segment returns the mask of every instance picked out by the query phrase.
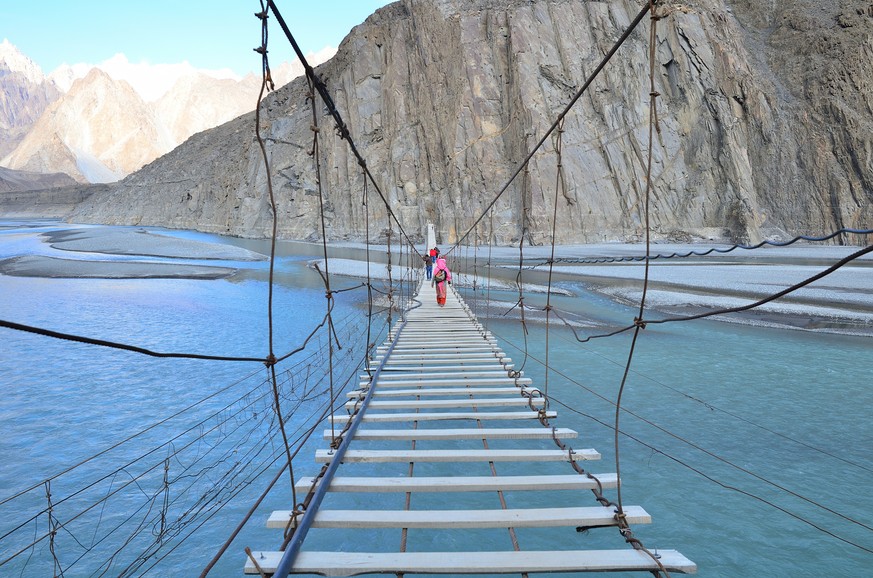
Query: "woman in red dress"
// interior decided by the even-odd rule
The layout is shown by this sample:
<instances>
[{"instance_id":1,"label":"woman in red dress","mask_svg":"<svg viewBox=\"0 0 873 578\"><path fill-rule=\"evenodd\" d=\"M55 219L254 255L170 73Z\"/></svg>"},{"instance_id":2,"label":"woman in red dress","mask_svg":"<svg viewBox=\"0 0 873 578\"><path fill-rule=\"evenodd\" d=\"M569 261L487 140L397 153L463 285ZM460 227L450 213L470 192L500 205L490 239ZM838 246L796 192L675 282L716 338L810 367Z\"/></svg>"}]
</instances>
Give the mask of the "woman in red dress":
<instances>
[{"instance_id":1,"label":"woman in red dress","mask_svg":"<svg viewBox=\"0 0 873 578\"><path fill-rule=\"evenodd\" d=\"M434 269L432 279L432 286L436 286L436 299L440 307L444 307L446 300L447 284L451 284L451 273L448 268L445 259L439 256L436 261L436 266Z\"/></svg>"}]
</instances>

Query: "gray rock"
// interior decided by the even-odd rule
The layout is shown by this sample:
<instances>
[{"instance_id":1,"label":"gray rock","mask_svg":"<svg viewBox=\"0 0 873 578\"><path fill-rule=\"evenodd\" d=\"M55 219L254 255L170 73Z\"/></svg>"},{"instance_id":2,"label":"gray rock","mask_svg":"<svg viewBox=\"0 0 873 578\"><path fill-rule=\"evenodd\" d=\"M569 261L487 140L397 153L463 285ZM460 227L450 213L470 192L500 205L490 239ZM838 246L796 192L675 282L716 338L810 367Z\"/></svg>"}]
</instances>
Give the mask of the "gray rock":
<instances>
[{"instance_id":1,"label":"gray rock","mask_svg":"<svg viewBox=\"0 0 873 578\"><path fill-rule=\"evenodd\" d=\"M650 217L655 239L748 241L869 225L873 219L873 121L869 78L873 78L873 12L859 2L699 0L665 3L657 29L655 89L659 94ZM420 241L426 222L435 222L440 243L450 243L466 232L635 16L641 3L629 0L402 0L379 10L349 34L332 60L318 68L383 194L411 237ZM498 243L517 243L526 224L529 243L549 242L552 214L557 213L556 237L559 242L636 241L643 235L649 107L648 17L566 118L561 145L565 189L556 191L555 137L531 160L525 193L521 177L508 187L477 231L480 242L492 234ZM167 226L254 237L269 236L272 226L266 172L254 134L253 113L190 138L186 143L117 184L89 196L70 217L76 221ZM281 237L308 240L320 238L318 182L312 159L312 112L305 80L300 78L265 98L259 128L265 139ZM318 101L320 172L327 238L364 240L367 212L371 239L384 239L388 228L387 212L371 186L366 209L362 205L362 171Z\"/></svg>"}]
</instances>

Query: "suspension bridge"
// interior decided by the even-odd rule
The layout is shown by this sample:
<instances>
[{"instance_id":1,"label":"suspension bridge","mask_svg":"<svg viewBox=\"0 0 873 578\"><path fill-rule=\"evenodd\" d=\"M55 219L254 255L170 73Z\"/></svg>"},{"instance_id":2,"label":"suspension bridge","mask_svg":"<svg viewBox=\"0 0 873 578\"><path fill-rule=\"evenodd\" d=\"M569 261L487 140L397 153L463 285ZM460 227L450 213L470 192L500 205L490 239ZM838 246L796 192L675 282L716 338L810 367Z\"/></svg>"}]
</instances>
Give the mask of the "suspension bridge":
<instances>
[{"instance_id":1,"label":"suspension bridge","mask_svg":"<svg viewBox=\"0 0 873 578\"><path fill-rule=\"evenodd\" d=\"M618 484L616 473L589 473L587 464L600 458L596 449L572 449L566 442L579 438L576 431L549 425L557 413L547 409L546 399L530 380L524 377L455 291L449 289L446 307L438 307L430 283L422 281L409 309L374 354L375 372L364 376L345 407L350 416L335 416L324 438L335 442L315 455L316 462L329 464L318 477L299 480L298 490L310 493L305 508L273 512L266 524L290 536L286 550L249 552L244 573L283 576L289 573L346 576L371 573L500 574L607 571L696 572L695 564L675 550L648 550L631 537L630 525L651 523L651 516L640 506L619 506L603 495ZM561 549L577 541L576 531L612 528L634 547L606 550ZM354 545L329 551L302 549L310 527L344 532L344 538L319 538L318 544L349 544L348 532L358 532ZM344 493L373 493L376 498L356 501L357 507L342 509ZM476 544L507 544L503 550L473 550ZM552 544L552 549L525 549L525 543ZM474 529L488 534L464 533ZM595 498L585 498L588 489Z\"/></svg>"},{"instance_id":2,"label":"suspension bridge","mask_svg":"<svg viewBox=\"0 0 873 578\"><path fill-rule=\"evenodd\" d=\"M233 355L168 352L1 320L6 329L161 358L267 365L266 380L256 372L220 390L45 479L0 499L10 527L0 528L1 565L22 574L51 565L54 574L144 576L259 476L282 467L200 577L208 574L286 470L291 473L289 509L273 512L267 521L281 545L273 551L247 551L243 572L261 576L388 574L508 574L640 571L658 576L696 572L696 565L677 551L643 545L631 528L654 521L643 506L622 504L618 439L623 379L615 403L615 473L598 471L598 450L585 448L578 432L551 424L559 418L549 405L548 372L542 385L525 376L452 288L445 307L438 307L431 284L411 277L421 257L364 159L325 85L307 63L272 1L266 2L306 68L313 133L312 157L316 176L321 167L319 137L319 106L330 114L336 135L346 142L362 173L368 282L334 291L325 266L326 317L293 350L277 333L274 348L273 293L277 211L271 181L267 180L274 225L268 291L269 346L267 355ZM566 192L560 151L563 119L655 3L648 2L491 201L456 241L456 247L474 247L481 241L493 244L495 205L518 178L519 231L518 304L524 326L523 248L530 206L524 168L551 137L555 159L555 211ZM682 321L751 309L805 286L873 250L873 244L850 255L819 274L751 304L696 315L653 320L645 316L645 280L638 315L626 328L576 341L634 332L625 374L630 370L636 336L646 324ZM334 320L331 313L337 292L366 288L368 295L368 326ZM295 456L324 414L326 447L315 452L322 471L307 479L295 478ZM375 226L386 232L388 275L384 288L370 279L370 266L382 266L379 258L370 258L369 239L381 236ZM652 144L657 116L654 77L650 71L649 136L644 195L652 193ZM547 352L550 314L562 319L551 303L556 217L552 217L552 257L530 267L549 266L545 311ZM153 428L183 414L184 430L158 442L142 441ZM260 106L254 124L266 174L271 175L269 146L287 146L261 137ZM370 323L379 336L387 334L380 314L374 315L374 293L381 293L390 329L382 346L375 348ZM126 513L133 502L139 505L118 525L102 522L111 499ZM359 388L337 404L333 378L359 380ZM370 185L384 205L377 213L388 222L370 227ZM266 10L256 15L262 20L263 87L268 85ZM216 396L230 391L219 409L188 418ZM869 230L844 229L823 237L800 236L792 240L826 240L843 233L870 234ZM111 451L135 443L134 459L118 459ZM67 480L86 467L98 471L76 486ZM401 319L392 323L395 296L401 295ZM324 263L328 262L327 233L321 208ZM681 255L651 256L647 240L646 255L632 258L642 262ZM657 15L653 13L649 45L655 47ZM341 340L359 345L334 356ZM391 250L396 230L401 240L399 259ZM869 553L868 549L828 531L828 535ZM391 264L399 264L406 273L392 279ZM97 466L114 459L106 474ZM326 198L315 176L319 200ZM650 49L650 70L657 67Z\"/></svg>"}]
</instances>

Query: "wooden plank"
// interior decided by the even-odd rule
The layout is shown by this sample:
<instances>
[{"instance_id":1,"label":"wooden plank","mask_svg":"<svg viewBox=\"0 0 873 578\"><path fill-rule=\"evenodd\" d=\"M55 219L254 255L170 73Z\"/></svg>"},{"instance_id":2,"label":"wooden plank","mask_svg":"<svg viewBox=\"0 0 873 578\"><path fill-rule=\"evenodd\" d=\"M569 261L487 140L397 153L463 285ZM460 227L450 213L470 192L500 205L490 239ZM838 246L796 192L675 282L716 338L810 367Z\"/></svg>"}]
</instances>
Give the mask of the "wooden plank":
<instances>
[{"instance_id":1,"label":"wooden plank","mask_svg":"<svg viewBox=\"0 0 873 578\"><path fill-rule=\"evenodd\" d=\"M486 379L515 379L508 376L508 372L500 368L493 367L489 370L476 370L472 371L464 370L431 371L409 370L404 372L398 371L387 373L381 373L379 380L379 384L391 381L413 381L443 379L461 379L465 380ZM369 381L369 375L363 374L359 376L359 380ZM529 379L531 378L520 378L518 379Z\"/></svg>"},{"instance_id":2,"label":"wooden plank","mask_svg":"<svg viewBox=\"0 0 873 578\"><path fill-rule=\"evenodd\" d=\"M458 355L449 357L423 357L416 359L395 359L392 355L385 363L392 365L431 365L444 364L461 365L476 361L482 362L489 361L504 361L509 362L513 360L508 357L503 357L499 359L492 355L472 355L468 356ZM374 357L373 361L380 361L382 360Z\"/></svg>"},{"instance_id":3,"label":"wooden plank","mask_svg":"<svg viewBox=\"0 0 873 578\"><path fill-rule=\"evenodd\" d=\"M362 418L363 422L377 423L382 422L425 421L444 420L505 420L538 419L538 412L529 411L489 412L439 412L417 413L390 413L366 412ZM557 417L557 411L546 411L546 417L552 419ZM348 416L338 417L339 423L344 423L348 420Z\"/></svg>"},{"instance_id":4,"label":"wooden plank","mask_svg":"<svg viewBox=\"0 0 873 578\"><path fill-rule=\"evenodd\" d=\"M570 490L591 490L597 487L596 481L585 476L573 473L566 475L532 476L490 476L392 477L335 477L327 490L333 492L358 492L379 493L402 492L472 492L495 491L547 491ZM617 476L613 472L596 475L602 488L615 488L617 484ZM295 486L298 492L307 492L314 478L307 477L298 481Z\"/></svg>"},{"instance_id":5,"label":"wooden plank","mask_svg":"<svg viewBox=\"0 0 873 578\"><path fill-rule=\"evenodd\" d=\"M569 461L572 456L573 461L588 460L599 460L601 456L595 449L574 450L570 456L567 451L559 450L513 449L508 450L486 449L467 450L453 449L415 450L348 450L344 454L343 463L392 463L415 462L438 462L443 463L458 462L550 462ZM318 449L315 455L316 463L329 463L333 457L335 451L328 449Z\"/></svg>"},{"instance_id":6,"label":"wooden plank","mask_svg":"<svg viewBox=\"0 0 873 578\"><path fill-rule=\"evenodd\" d=\"M512 363L504 366L497 363L489 363L491 364L468 365L464 364L458 371L466 372L467 371L501 371L505 372L513 367ZM396 372L408 376L408 375L418 373L422 371L419 367L407 366L388 366L383 368L381 376L385 377L387 372ZM434 367L433 370L451 370L451 367Z\"/></svg>"},{"instance_id":7,"label":"wooden plank","mask_svg":"<svg viewBox=\"0 0 873 578\"><path fill-rule=\"evenodd\" d=\"M481 359L485 360L502 359L506 357L505 353L499 351L467 352L461 350L456 352L431 352L409 353L402 353L392 352L389 359L394 360L422 360L437 359L449 357L468 360ZM380 361L385 356L382 354L373 355L373 361Z\"/></svg>"},{"instance_id":8,"label":"wooden plank","mask_svg":"<svg viewBox=\"0 0 873 578\"><path fill-rule=\"evenodd\" d=\"M482 339L494 339L493 334L487 330L483 330L467 323L465 319L455 325L464 325L464 328L451 329L447 330L445 327L446 323L435 325L421 325L418 323L408 323L399 337L409 339L417 339L421 340L430 339L440 339L445 340L447 335L460 335L466 337L476 337ZM393 331L385 341L391 341L396 335Z\"/></svg>"},{"instance_id":9,"label":"wooden plank","mask_svg":"<svg viewBox=\"0 0 873 578\"><path fill-rule=\"evenodd\" d=\"M431 342L451 342L451 338L447 337L448 333L441 330L435 331L429 328L425 330L413 331L410 327L399 336L399 340L404 340L408 342L428 343ZM452 336L471 341L475 340L481 342L485 341L490 342L498 341L489 333L476 330L472 330L466 333L453 333ZM391 342L393 336L385 341Z\"/></svg>"},{"instance_id":10,"label":"wooden plank","mask_svg":"<svg viewBox=\"0 0 873 578\"><path fill-rule=\"evenodd\" d=\"M429 529L492 528L534 528L557 527L604 527L617 525L614 507L589 506L584 507L466 510L377 510L373 509L335 510L322 509L316 514L312 528L412 528ZM651 516L640 506L626 506L624 510L629 524L634 525L651 523ZM273 511L267 522L267 528L285 529L291 516L291 510Z\"/></svg>"},{"instance_id":11,"label":"wooden plank","mask_svg":"<svg viewBox=\"0 0 873 578\"><path fill-rule=\"evenodd\" d=\"M506 372L503 372L503 377L487 378L465 379L461 378L457 379L407 379L401 380L397 379L391 380L379 379L377 383L377 388L382 391L386 388L419 387L426 386L430 388L435 387L441 387L462 386L474 388L488 386L524 386L533 384L531 378L514 378L506 377ZM363 388L368 386L370 382L360 382L359 386Z\"/></svg>"},{"instance_id":12,"label":"wooden plank","mask_svg":"<svg viewBox=\"0 0 873 578\"><path fill-rule=\"evenodd\" d=\"M659 569L657 563L644 552L628 548L620 550L581 550L469 552L411 552L399 553L301 552L296 559L293 569L295 573L314 573L329 576L343 577L372 573L397 574L501 574L628 571L654 571ZM670 573L696 574L697 566L676 550L657 549L659 561ZM252 552L264 572L275 571L283 552ZM253 563L247 559L245 574L259 574Z\"/></svg>"},{"instance_id":13,"label":"wooden plank","mask_svg":"<svg viewBox=\"0 0 873 578\"><path fill-rule=\"evenodd\" d=\"M441 355L449 355L453 356L458 355L462 357L474 357L481 356L485 357L489 356L494 357L506 357L506 353L499 349L479 347L474 348L479 351L471 351L472 348L458 347L454 349L443 348L439 351L434 351L433 348L398 351L396 348L391 351L391 357L433 357ZM377 353L374 357L382 357L385 353Z\"/></svg>"},{"instance_id":14,"label":"wooden plank","mask_svg":"<svg viewBox=\"0 0 873 578\"><path fill-rule=\"evenodd\" d=\"M359 429L355 435L354 440L371 441L377 440L384 441L439 440L469 440L492 439L552 439L553 433L551 428L538 427L536 428L472 428L396 430ZM568 428L556 428L554 434L559 439L574 439L578 437L578 433ZM323 431L324 439L329 440L333 438L331 430L327 429Z\"/></svg>"},{"instance_id":15,"label":"wooden plank","mask_svg":"<svg viewBox=\"0 0 873 578\"><path fill-rule=\"evenodd\" d=\"M392 355L409 355L434 354L453 355L457 353L490 354L506 354L499 347L482 343L474 345L469 344L465 345L460 345L436 347L429 344L415 347L395 347L392 351ZM381 356L385 354L387 350L381 350L377 349L374 356Z\"/></svg>"},{"instance_id":16,"label":"wooden plank","mask_svg":"<svg viewBox=\"0 0 873 578\"><path fill-rule=\"evenodd\" d=\"M458 351L467 351L471 352L480 351L486 352L495 351L502 351L497 345L490 345L483 343L481 345L471 346L460 346L456 345L447 347L441 347L437 348L427 344L406 347L397 345L391 351L405 353L412 353L425 351L427 352L452 353ZM376 348L376 352L383 353L388 350L391 346L380 346Z\"/></svg>"},{"instance_id":17,"label":"wooden plank","mask_svg":"<svg viewBox=\"0 0 873 578\"><path fill-rule=\"evenodd\" d=\"M475 407L499 407L528 406L528 399L520 397L500 398L429 400L371 400L368 408L372 410L399 409L426 409L430 408L437 409ZM355 401L345 403L345 408L354 408Z\"/></svg>"},{"instance_id":18,"label":"wooden plank","mask_svg":"<svg viewBox=\"0 0 873 578\"><path fill-rule=\"evenodd\" d=\"M419 331L407 330L399 337L396 345L413 345L452 346L460 342L479 345L490 344L495 344L492 338L483 334L477 330L471 329L472 330L461 332L447 332L441 330L436 332L429 330Z\"/></svg>"},{"instance_id":19,"label":"wooden plank","mask_svg":"<svg viewBox=\"0 0 873 578\"><path fill-rule=\"evenodd\" d=\"M512 386L508 387L484 387L484 386L460 388L450 387L441 387L433 389L424 387L411 389L388 389L384 390L377 385L373 395L374 398L422 396L447 396L454 395L458 396L471 395L521 395L522 393L532 391L528 388L524 388ZM361 397L367 394L367 389L361 389L347 392L346 397L353 398Z\"/></svg>"},{"instance_id":20,"label":"wooden plank","mask_svg":"<svg viewBox=\"0 0 873 578\"><path fill-rule=\"evenodd\" d=\"M433 320L411 320L403 330L401 336L418 332L425 335L434 335L434 329L438 329L437 334L443 334L457 332L474 331L480 334L484 333L490 336L490 332L481 327L468 316L463 314L456 314L450 313L444 317L441 310L439 313L439 319ZM396 333L392 330L389 335Z\"/></svg>"}]
</instances>

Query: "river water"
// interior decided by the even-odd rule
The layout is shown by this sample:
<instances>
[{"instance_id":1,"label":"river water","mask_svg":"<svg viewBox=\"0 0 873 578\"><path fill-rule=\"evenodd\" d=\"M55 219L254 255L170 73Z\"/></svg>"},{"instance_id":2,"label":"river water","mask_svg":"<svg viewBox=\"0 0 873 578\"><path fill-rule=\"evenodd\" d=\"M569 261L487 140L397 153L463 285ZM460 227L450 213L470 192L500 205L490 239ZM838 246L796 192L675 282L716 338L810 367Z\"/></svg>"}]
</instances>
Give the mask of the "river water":
<instances>
[{"instance_id":1,"label":"river water","mask_svg":"<svg viewBox=\"0 0 873 578\"><path fill-rule=\"evenodd\" d=\"M867 576L873 568L871 517L873 510L873 341L867 338L700 321L648 327L640 336L623 398L619 449L624 503L643 505L654 521L634 531L647 547L677 549L698 564L700 576ZM0 576L80 576L118 575L197 576L277 471L272 463L282 456L265 368L260 364L159 359L0 328L0 502ZM0 319L164 351L264 357L266 350L266 262L214 262L240 271L224 279L57 279L0 275ZM545 327L531 324L525 348L518 322L499 317L486 321L505 350L552 399L559 416L554 425L579 430L578 446L596 448L604 457L591 471L615 472L612 426L615 400L630 345L629 334L579 345L568 331L553 328L549 335L551 372L543 371ZM323 318L326 298L317 273L306 266L313 249L284 243L281 247L275 296L277 354L297 347ZM279 378L286 387L282 407L298 409L285 425L293 441L323 408L326 377L318 373L327 358L326 340L318 336L308 351L292 358ZM270 510L290 508L290 490L281 481L209 576L241 576L245 547L274 550L282 538L262 525ZM334 313L344 353L337 352L337 374L352 374L367 294L353 289L337 295ZM609 324L632 318L634 311L567 281L575 296L558 298L557 306ZM14 224L0 232L0 257L46 250L38 234L59 225L26 228ZM623 548L619 535L579 534L571 529L556 533L553 548ZM185 232L164 232L182 238L269 251L263 243ZM314 438L293 462L300 476L316 473L312 452L325 443ZM25 549L54 523L57 534ZM334 288L354 288L359 281L336 279ZM148 467L135 461L152 450ZM58 475L94 455L99 457ZM512 294L491 295L511 302ZM385 339L374 327L373 341ZM77 258L100 259L86 252Z\"/></svg>"}]
</instances>

